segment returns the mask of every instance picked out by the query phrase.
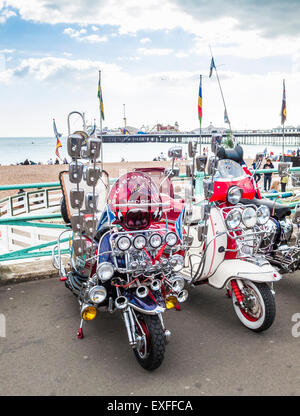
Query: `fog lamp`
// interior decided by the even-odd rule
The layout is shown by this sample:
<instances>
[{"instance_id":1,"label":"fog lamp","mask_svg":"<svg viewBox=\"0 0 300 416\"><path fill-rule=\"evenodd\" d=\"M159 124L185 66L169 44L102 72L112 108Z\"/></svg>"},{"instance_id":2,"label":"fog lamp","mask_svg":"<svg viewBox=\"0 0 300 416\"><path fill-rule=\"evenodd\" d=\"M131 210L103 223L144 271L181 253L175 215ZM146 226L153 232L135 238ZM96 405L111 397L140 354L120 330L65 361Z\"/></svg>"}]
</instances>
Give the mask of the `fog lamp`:
<instances>
[{"instance_id":1,"label":"fog lamp","mask_svg":"<svg viewBox=\"0 0 300 416\"><path fill-rule=\"evenodd\" d=\"M175 307L178 302L177 297L172 295L170 296L168 296L165 301L166 305L167 310L168 309L171 309Z\"/></svg>"},{"instance_id":2,"label":"fog lamp","mask_svg":"<svg viewBox=\"0 0 300 416\"><path fill-rule=\"evenodd\" d=\"M90 306L86 306L82 311L82 318L87 321L89 320L93 320L96 316L97 315L97 311L96 307Z\"/></svg>"}]
</instances>

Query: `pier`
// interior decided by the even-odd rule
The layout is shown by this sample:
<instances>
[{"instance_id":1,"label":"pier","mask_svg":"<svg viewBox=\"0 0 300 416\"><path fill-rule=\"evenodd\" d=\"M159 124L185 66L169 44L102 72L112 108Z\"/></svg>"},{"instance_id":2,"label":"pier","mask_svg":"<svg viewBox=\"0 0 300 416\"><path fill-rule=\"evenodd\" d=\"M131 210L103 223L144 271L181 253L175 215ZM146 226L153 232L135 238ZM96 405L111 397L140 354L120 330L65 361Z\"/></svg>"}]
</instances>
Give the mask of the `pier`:
<instances>
[{"instance_id":1,"label":"pier","mask_svg":"<svg viewBox=\"0 0 300 416\"><path fill-rule=\"evenodd\" d=\"M160 134L162 133L148 133L150 134L120 135L103 135L103 143L141 143L150 142L182 144L185 144L192 140L196 140L198 143L205 144L209 144L211 141L211 134L206 133L201 135L201 140L198 134L190 133ZM240 144L251 145L275 145L282 146L282 133L255 133L233 132L234 137L237 138ZM285 146L300 146L300 132L285 132L284 141Z\"/></svg>"}]
</instances>

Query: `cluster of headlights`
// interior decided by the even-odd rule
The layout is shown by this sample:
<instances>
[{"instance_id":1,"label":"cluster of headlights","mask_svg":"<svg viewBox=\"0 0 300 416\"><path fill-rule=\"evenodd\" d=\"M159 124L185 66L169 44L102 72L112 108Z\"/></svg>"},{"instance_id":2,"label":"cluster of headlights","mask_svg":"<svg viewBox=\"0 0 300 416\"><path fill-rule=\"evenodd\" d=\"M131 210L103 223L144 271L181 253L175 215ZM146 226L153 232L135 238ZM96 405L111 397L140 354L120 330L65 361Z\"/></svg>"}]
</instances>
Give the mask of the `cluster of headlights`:
<instances>
[{"instance_id":1,"label":"cluster of headlights","mask_svg":"<svg viewBox=\"0 0 300 416\"><path fill-rule=\"evenodd\" d=\"M256 225L262 225L266 224L270 217L269 207L262 205L256 210L254 207L247 207L243 209L238 208L234 208L230 210L225 219L226 224L228 229L232 230L238 228L241 223L247 228L252 228Z\"/></svg>"},{"instance_id":2,"label":"cluster of headlights","mask_svg":"<svg viewBox=\"0 0 300 416\"><path fill-rule=\"evenodd\" d=\"M167 269L171 269L175 272L178 272L182 270L184 266L184 258L179 254L174 254L168 258L162 257L158 263L160 268ZM105 282L112 278L114 274L114 267L112 263L108 262L103 262L98 265L96 272L99 279L103 282ZM130 270L133 271L141 269L147 269L149 263L152 268L153 266L151 263L144 259L140 261L135 260L131 261L130 266Z\"/></svg>"},{"instance_id":3,"label":"cluster of headlights","mask_svg":"<svg viewBox=\"0 0 300 416\"><path fill-rule=\"evenodd\" d=\"M164 237L157 232L153 232L148 239L143 235L139 234L132 238L127 235L120 236L116 241L116 244L119 250L126 251L132 246L139 251L148 245L152 248L155 249L159 248L164 242L170 247L175 246L178 242L178 238L175 232L167 232Z\"/></svg>"}]
</instances>

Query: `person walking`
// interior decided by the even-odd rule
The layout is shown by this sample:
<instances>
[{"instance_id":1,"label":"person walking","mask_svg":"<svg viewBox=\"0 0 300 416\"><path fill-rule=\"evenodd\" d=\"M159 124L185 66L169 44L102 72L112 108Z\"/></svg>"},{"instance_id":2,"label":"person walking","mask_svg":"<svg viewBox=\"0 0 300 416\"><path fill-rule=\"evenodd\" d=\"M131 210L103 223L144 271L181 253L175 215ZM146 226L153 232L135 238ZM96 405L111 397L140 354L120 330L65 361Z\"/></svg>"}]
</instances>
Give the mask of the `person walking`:
<instances>
[{"instance_id":1,"label":"person walking","mask_svg":"<svg viewBox=\"0 0 300 416\"><path fill-rule=\"evenodd\" d=\"M266 172L268 173L264 173L264 191L268 191L269 190L271 186L272 176L272 172ZM268 158L266 161L266 162L263 167L263 169L274 169L274 167L270 159Z\"/></svg>"}]
</instances>

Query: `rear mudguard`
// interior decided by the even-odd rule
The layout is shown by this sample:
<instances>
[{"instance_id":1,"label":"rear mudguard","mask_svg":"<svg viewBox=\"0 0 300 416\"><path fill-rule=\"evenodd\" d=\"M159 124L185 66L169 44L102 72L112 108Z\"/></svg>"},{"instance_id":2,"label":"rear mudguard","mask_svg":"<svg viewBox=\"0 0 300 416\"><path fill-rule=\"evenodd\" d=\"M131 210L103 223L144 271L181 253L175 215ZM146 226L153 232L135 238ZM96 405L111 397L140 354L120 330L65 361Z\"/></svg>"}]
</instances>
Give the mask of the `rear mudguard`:
<instances>
[{"instance_id":1,"label":"rear mudguard","mask_svg":"<svg viewBox=\"0 0 300 416\"><path fill-rule=\"evenodd\" d=\"M213 287L220 289L224 287L228 281L234 278L244 280L246 279L254 282L261 283L263 282L272 283L279 281L281 279L281 275L270 264L259 265L252 262L246 260L236 259L231 259L229 260L224 260L219 266L213 275L209 277L208 282Z\"/></svg>"}]
</instances>

